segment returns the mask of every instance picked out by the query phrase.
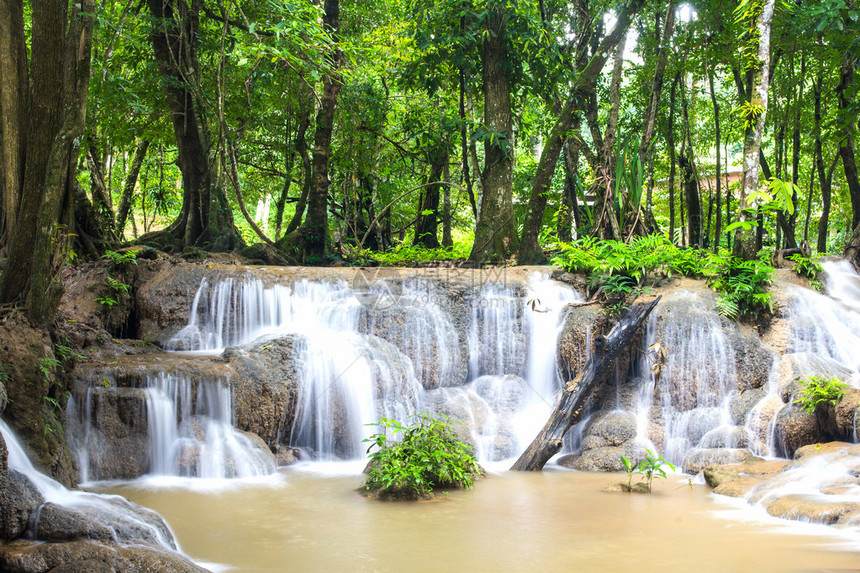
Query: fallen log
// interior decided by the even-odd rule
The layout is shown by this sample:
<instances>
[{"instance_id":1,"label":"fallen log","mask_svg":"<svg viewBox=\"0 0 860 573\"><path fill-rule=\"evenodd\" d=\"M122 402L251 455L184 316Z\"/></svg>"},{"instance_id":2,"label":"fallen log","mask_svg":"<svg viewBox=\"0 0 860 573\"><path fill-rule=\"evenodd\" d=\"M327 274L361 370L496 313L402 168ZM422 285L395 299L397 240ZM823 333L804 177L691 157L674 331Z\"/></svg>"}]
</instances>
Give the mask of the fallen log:
<instances>
[{"instance_id":1,"label":"fallen log","mask_svg":"<svg viewBox=\"0 0 860 573\"><path fill-rule=\"evenodd\" d=\"M620 318L608 335L595 338L593 354L577 377L565 385L559 401L544 427L511 468L516 471L540 471L551 457L561 449L563 436L579 419L585 402L588 398L612 370L612 363L630 343L650 313L660 300L659 295L653 302L633 306Z\"/></svg>"}]
</instances>

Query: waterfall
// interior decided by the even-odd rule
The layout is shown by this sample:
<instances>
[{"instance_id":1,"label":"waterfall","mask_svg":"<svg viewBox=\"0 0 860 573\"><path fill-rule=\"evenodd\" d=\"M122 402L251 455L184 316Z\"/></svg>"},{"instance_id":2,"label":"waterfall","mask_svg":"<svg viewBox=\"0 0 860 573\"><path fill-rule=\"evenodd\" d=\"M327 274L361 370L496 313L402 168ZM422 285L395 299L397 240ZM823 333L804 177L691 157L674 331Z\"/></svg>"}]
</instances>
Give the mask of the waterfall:
<instances>
[{"instance_id":1,"label":"waterfall","mask_svg":"<svg viewBox=\"0 0 860 573\"><path fill-rule=\"evenodd\" d=\"M432 280L379 281L369 284L300 281L291 286L265 284L259 280L202 282L193 300L188 324L166 345L173 350L217 352L230 345L245 344L262 338L295 334L301 338L297 408L289 443L324 459L362 457L366 448L361 441L373 431L367 427L383 417L403 420L422 409L449 414L466 423L463 434L486 460L513 457L532 439L546 418L562 381L556 365L556 347L566 303L583 300L573 289L534 272L524 288L493 281L484 285L480 291L452 302ZM165 442L177 443L174 435L166 434Z\"/></svg>"},{"instance_id":2,"label":"waterfall","mask_svg":"<svg viewBox=\"0 0 860 573\"><path fill-rule=\"evenodd\" d=\"M666 350L666 357L657 382L651 372L651 357L646 353L642 354L640 370L646 375L641 384L636 408L637 426L641 440L648 440L648 423L653 408L659 409L663 437L662 446L663 455L671 462L682 466L692 448L735 447L738 433L734 428L729 403L738 383L735 368L735 348L725 332L724 321L703 296L686 290L667 296L660 313L661 321L658 327L658 313L651 314L646 331L646 348L657 342ZM747 447L744 442L736 446Z\"/></svg>"},{"instance_id":3,"label":"waterfall","mask_svg":"<svg viewBox=\"0 0 860 573\"><path fill-rule=\"evenodd\" d=\"M229 385L220 380L203 380L198 383L196 400L192 401L192 382L186 377L163 374L147 378L145 391L150 440L150 474L157 475L195 477L214 479L255 477L272 473L275 469L274 461L248 437L237 431L232 424L232 403Z\"/></svg>"}]
</instances>

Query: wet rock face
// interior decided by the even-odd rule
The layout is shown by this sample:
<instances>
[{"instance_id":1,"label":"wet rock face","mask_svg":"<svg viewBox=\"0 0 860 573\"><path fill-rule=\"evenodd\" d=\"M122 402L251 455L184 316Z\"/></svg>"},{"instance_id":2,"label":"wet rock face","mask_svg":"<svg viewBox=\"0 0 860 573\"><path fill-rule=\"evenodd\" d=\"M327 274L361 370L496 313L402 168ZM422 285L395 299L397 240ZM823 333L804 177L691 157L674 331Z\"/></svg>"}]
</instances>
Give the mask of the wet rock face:
<instances>
[{"instance_id":1,"label":"wet rock face","mask_svg":"<svg viewBox=\"0 0 860 573\"><path fill-rule=\"evenodd\" d=\"M89 408L89 419L98 421L85 433L83 416L87 413L70 410L70 414L80 418L73 423L67 423L67 436L71 447L88 453L88 474L91 479L133 479L147 472L150 462L150 451L149 428L146 413L146 395L142 389L136 388L94 386L87 390L88 394L78 407Z\"/></svg>"},{"instance_id":2,"label":"wet rock face","mask_svg":"<svg viewBox=\"0 0 860 573\"><path fill-rule=\"evenodd\" d=\"M42 505L31 521L27 536L38 541L63 542L87 539L106 543L135 544L162 548L166 545L171 549L176 550L175 543L166 522L154 511L138 506L122 498L93 496L86 503L73 506L63 506L50 502Z\"/></svg>"},{"instance_id":3,"label":"wet rock face","mask_svg":"<svg viewBox=\"0 0 860 573\"><path fill-rule=\"evenodd\" d=\"M199 573L208 571L193 563L189 558L178 553L146 546L115 546L93 541L77 541L65 543L41 543L19 540L0 547L0 570L10 573L114 573L140 571L155 573Z\"/></svg>"},{"instance_id":4,"label":"wet rock face","mask_svg":"<svg viewBox=\"0 0 860 573\"><path fill-rule=\"evenodd\" d=\"M0 380L0 414L2 414L6 406L7 400L7 394L4 383Z\"/></svg>"},{"instance_id":5,"label":"wet rock face","mask_svg":"<svg viewBox=\"0 0 860 573\"><path fill-rule=\"evenodd\" d=\"M71 460L62 438L62 428L45 402L45 396L54 397L61 403L64 399L61 392L56 391L64 384L53 367L55 357L53 353L52 342L47 332L33 328L22 315L11 314L0 326L0 363L6 376L5 391L8 395L4 400L3 418L26 446L36 466L48 471L61 482L67 485L75 484L76 479ZM46 373L39 367L44 364L52 364L50 372Z\"/></svg>"},{"instance_id":6,"label":"wet rock face","mask_svg":"<svg viewBox=\"0 0 860 573\"><path fill-rule=\"evenodd\" d=\"M30 514L38 508L43 502L42 496L29 480L17 471L9 469L7 463L8 454L5 442L2 435L0 435L0 541L7 541L19 538L25 531Z\"/></svg>"},{"instance_id":7,"label":"wet rock face","mask_svg":"<svg viewBox=\"0 0 860 573\"><path fill-rule=\"evenodd\" d=\"M585 305L569 306L565 312L563 329L558 341L557 362L565 380L572 379L575 374L581 371L592 349L593 338L601 332L606 322L606 317L600 305L594 304Z\"/></svg>"}]
</instances>

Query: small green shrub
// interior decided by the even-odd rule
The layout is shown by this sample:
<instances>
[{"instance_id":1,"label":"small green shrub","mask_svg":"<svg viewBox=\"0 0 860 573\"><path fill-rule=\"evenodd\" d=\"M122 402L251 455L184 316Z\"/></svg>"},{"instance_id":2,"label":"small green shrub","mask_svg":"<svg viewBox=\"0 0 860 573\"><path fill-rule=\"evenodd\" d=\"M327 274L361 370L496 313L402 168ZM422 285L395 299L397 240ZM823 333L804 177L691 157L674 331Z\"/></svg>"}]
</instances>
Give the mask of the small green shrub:
<instances>
[{"instance_id":1,"label":"small green shrub","mask_svg":"<svg viewBox=\"0 0 860 573\"><path fill-rule=\"evenodd\" d=\"M798 380L802 386L802 390L798 393L793 403L804 409L807 413L811 414L815 412L816 407L820 404L834 403L843 397L845 390L848 386L836 377L807 376Z\"/></svg>"},{"instance_id":2,"label":"small green shrub","mask_svg":"<svg viewBox=\"0 0 860 573\"><path fill-rule=\"evenodd\" d=\"M468 489L474 485L474 479L482 474L482 470L468 445L459 440L451 428L449 418L437 419L424 412L409 417L412 423L406 427L395 420L384 418L377 425L385 430L363 441L371 443L367 451L371 459L364 489L369 493L381 499L414 499L430 497L434 489L456 487ZM399 441L387 436L385 431L401 436Z\"/></svg>"},{"instance_id":3,"label":"small green shrub","mask_svg":"<svg viewBox=\"0 0 860 573\"><path fill-rule=\"evenodd\" d=\"M662 466L668 466L671 470L675 471L675 467L661 456L657 456L649 450L645 449L646 455L638 464L637 473L645 477L648 491L651 492L652 482L653 478L658 478L667 479L667 474Z\"/></svg>"},{"instance_id":4,"label":"small green shrub","mask_svg":"<svg viewBox=\"0 0 860 573\"><path fill-rule=\"evenodd\" d=\"M819 279L820 273L824 271L817 257L806 258L799 254L795 254L788 257L793 263L792 270L799 275L808 278L812 287L818 291L823 291L823 286Z\"/></svg>"},{"instance_id":5,"label":"small green shrub","mask_svg":"<svg viewBox=\"0 0 860 573\"><path fill-rule=\"evenodd\" d=\"M640 462L633 462L621 454L620 458L628 477L627 488L628 490L632 490L632 478L634 473L638 468Z\"/></svg>"},{"instance_id":6,"label":"small green shrub","mask_svg":"<svg viewBox=\"0 0 860 573\"><path fill-rule=\"evenodd\" d=\"M119 267L130 263L136 265L138 264L137 260L138 250L127 250L121 253L110 250L106 251L102 258L108 259L113 265Z\"/></svg>"},{"instance_id":7,"label":"small green shrub","mask_svg":"<svg viewBox=\"0 0 860 573\"><path fill-rule=\"evenodd\" d=\"M667 479L667 473L663 466L666 466L674 471L676 467L661 456L658 456L648 449L645 449L645 455L642 459L634 463L623 455L619 456L622 463L627 474L628 480L626 489L630 492L638 491L643 492L641 488L635 488L632 482L634 473L641 475L645 478L645 491L651 492L652 482L654 478L658 478Z\"/></svg>"}]
</instances>

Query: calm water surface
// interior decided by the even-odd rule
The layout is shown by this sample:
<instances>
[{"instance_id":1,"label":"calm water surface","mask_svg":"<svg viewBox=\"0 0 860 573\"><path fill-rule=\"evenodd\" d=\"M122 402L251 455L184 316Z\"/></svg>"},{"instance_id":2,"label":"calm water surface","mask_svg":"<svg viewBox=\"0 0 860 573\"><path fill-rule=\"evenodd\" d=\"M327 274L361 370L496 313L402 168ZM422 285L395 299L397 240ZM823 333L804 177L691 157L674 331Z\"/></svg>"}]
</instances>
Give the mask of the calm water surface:
<instances>
[{"instance_id":1,"label":"calm water surface","mask_svg":"<svg viewBox=\"0 0 860 573\"><path fill-rule=\"evenodd\" d=\"M511 472L492 475L469 492L454 492L436 501L411 503L385 503L366 500L356 492L361 476L321 474L312 465L310 470L290 468L266 482L207 488L196 479L172 484L154 481L114 485L107 489L162 513L174 530L184 551L197 561L220 564L228 570L252 572L275 571L580 571L729 572L860 571L860 552L837 544L833 531L822 526L783 526L740 518L710 493L710 488L677 478L655 483L652 496L601 492L603 487L626 476L557 471L532 474Z\"/></svg>"}]
</instances>

